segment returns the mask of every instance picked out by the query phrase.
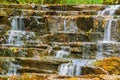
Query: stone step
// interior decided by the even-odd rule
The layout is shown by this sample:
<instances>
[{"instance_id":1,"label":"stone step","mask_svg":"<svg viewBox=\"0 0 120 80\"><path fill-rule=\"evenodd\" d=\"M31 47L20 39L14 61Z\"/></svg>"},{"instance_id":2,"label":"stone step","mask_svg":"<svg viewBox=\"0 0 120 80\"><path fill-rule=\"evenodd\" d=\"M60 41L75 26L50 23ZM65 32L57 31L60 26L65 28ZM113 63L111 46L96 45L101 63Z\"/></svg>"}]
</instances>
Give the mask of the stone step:
<instances>
[{"instance_id":1,"label":"stone step","mask_svg":"<svg viewBox=\"0 0 120 80\"><path fill-rule=\"evenodd\" d=\"M97 10L104 9L106 5L96 5L98 4L94 5L69 5L61 4L63 5L59 4L54 4L50 5L52 4L47 5L33 4L0 4L0 8L7 8L20 9L36 9L49 10L54 10L67 11L72 11L70 10L75 11L86 10L84 9L88 10L90 9L93 10Z\"/></svg>"},{"instance_id":2,"label":"stone step","mask_svg":"<svg viewBox=\"0 0 120 80\"><path fill-rule=\"evenodd\" d=\"M67 42L65 43L72 42L95 42L102 39L103 35L102 33L97 32L83 33L70 33L72 32L69 33L65 32L67 33L62 32L58 32L56 33L52 33L44 36L40 36L43 38L51 42Z\"/></svg>"},{"instance_id":3,"label":"stone step","mask_svg":"<svg viewBox=\"0 0 120 80\"><path fill-rule=\"evenodd\" d=\"M97 67L82 67L82 75L95 74L108 74L108 72L101 68Z\"/></svg>"},{"instance_id":4,"label":"stone step","mask_svg":"<svg viewBox=\"0 0 120 80\"><path fill-rule=\"evenodd\" d=\"M59 16L73 16L86 15L96 15L98 11L93 10L89 10L75 11L59 11L47 10L49 11L45 10L38 10L24 9L16 9L16 10L12 8L2 8L4 9L0 8L0 12L1 11L7 12L5 13L9 16L10 15L26 15L24 16L35 15L40 16L51 15L49 16L53 15L56 16L54 15ZM4 16L6 16L5 14Z\"/></svg>"},{"instance_id":5,"label":"stone step","mask_svg":"<svg viewBox=\"0 0 120 80\"><path fill-rule=\"evenodd\" d=\"M51 4L53 5L44 5L43 4L42 9L47 10L54 10L67 11L76 11L87 10L91 9L92 10L97 10L104 9L106 7L103 5L62 5L56 4L58 5L54 4L55 5Z\"/></svg>"},{"instance_id":6,"label":"stone step","mask_svg":"<svg viewBox=\"0 0 120 80\"><path fill-rule=\"evenodd\" d=\"M14 47L16 46L12 47L8 46L10 47L1 47L0 50L1 51L0 54L1 57L32 57L46 55L47 54L48 56L48 53L46 51L46 47L44 47L44 46L40 48L41 47L37 48L34 48L30 47L32 48L28 48Z\"/></svg>"},{"instance_id":7,"label":"stone step","mask_svg":"<svg viewBox=\"0 0 120 80\"><path fill-rule=\"evenodd\" d=\"M29 68L23 67L19 69L17 69L17 71L19 74L28 73L36 73L49 74L56 74L57 72L58 71L47 70L34 68Z\"/></svg>"},{"instance_id":8,"label":"stone step","mask_svg":"<svg viewBox=\"0 0 120 80\"><path fill-rule=\"evenodd\" d=\"M0 8L7 8L20 9L33 9L31 5L27 4L0 4Z\"/></svg>"},{"instance_id":9,"label":"stone step","mask_svg":"<svg viewBox=\"0 0 120 80\"><path fill-rule=\"evenodd\" d=\"M59 66L64 63L68 63L70 61L65 59L60 59L53 57L54 58L50 57L43 57L41 58L16 58L14 63L17 64L18 64L23 67L34 68L46 70L50 70L57 71Z\"/></svg>"},{"instance_id":10,"label":"stone step","mask_svg":"<svg viewBox=\"0 0 120 80\"><path fill-rule=\"evenodd\" d=\"M51 73L56 73L58 72L58 68L61 64L66 63L67 63L71 60L66 59L62 59L58 58L60 59L53 57L47 57L33 58L19 57L0 57L0 63L2 63L0 66L0 67L2 70L1 69L0 74L7 74L9 71L9 69L12 75L12 72L17 72L15 71L19 72L16 74L23 73L27 73L25 72L34 73L32 72L41 73L48 73L53 74Z\"/></svg>"}]
</instances>

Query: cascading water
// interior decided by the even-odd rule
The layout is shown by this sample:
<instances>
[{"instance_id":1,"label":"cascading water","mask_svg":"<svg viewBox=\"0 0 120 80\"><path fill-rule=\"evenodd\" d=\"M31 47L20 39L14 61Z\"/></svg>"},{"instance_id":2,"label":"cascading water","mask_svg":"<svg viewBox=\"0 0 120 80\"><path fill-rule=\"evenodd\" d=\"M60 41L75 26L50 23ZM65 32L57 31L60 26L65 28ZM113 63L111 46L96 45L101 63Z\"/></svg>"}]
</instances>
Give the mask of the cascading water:
<instances>
[{"instance_id":1,"label":"cascading water","mask_svg":"<svg viewBox=\"0 0 120 80\"><path fill-rule=\"evenodd\" d=\"M7 75L10 76L14 75L18 75L17 70L18 68L22 68L21 67L20 65L16 65L12 63L10 63L10 67L9 67Z\"/></svg>"},{"instance_id":2,"label":"cascading water","mask_svg":"<svg viewBox=\"0 0 120 80\"><path fill-rule=\"evenodd\" d=\"M111 32L112 20L114 19L110 18L112 19L108 20L105 28L104 37L103 41L109 42L110 40L111 42Z\"/></svg>"},{"instance_id":3,"label":"cascading water","mask_svg":"<svg viewBox=\"0 0 120 80\"><path fill-rule=\"evenodd\" d=\"M113 18L115 12L120 6L120 5L113 5L108 7L102 11L100 11L98 12L98 16L106 16L107 15L111 17L107 20L107 22L105 28L104 37L103 42L108 42L112 41L111 38L111 31L112 23L114 19Z\"/></svg>"},{"instance_id":4,"label":"cascading water","mask_svg":"<svg viewBox=\"0 0 120 80\"><path fill-rule=\"evenodd\" d=\"M66 32L74 32L74 33L78 32L78 28L74 19L71 19L70 22L69 27L66 26L68 26L67 23L67 19L65 18L63 22L63 28L64 26L63 31Z\"/></svg>"},{"instance_id":5,"label":"cascading water","mask_svg":"<svg viewBox=\"0 0 120 80\"><path fill-rule=\"evenodd\" d=\"M68 31L71 32L77 33L78 32L78 28L76 24L75 20L72 19L70 25L70 27Z\"/></svg>"},{"instance_id":6,"label":"cascading water","mask_svg":"<svg viewBox=\"0 0 120 80\"><path fill-rule=\"evenodd\" d=\"M60 58L62 58L64 56L68 56L70 53L68 50L69 47L63 47L61 50L57 51L55 57Z\"/></svg>"},{"instance_id":7,"label":"cascading water","mask_svg":"<svg viewBox=\"0 0 120 80\"><path fill-rule=\"evenodd\" d=\"M115 12L120 6L120 5L113 5L106 7L103 11L99 11L98 14L98 16L105 16L106 15L113 16Z\"/></svg>"},{"instance_id":8,"label":"cascading water","mask_svg":"<svg viewBox=\"0 0 120 80\"><path fill-rule=\"evenodd\" d=\"M67 21L68 20L64 19L64 32L68 31L67 30Z\"/></svg>"},{"instance_id":9,"label":"cascading water","mask_svg":"<svg viewBox=\"0 0 120 80\"><path fill-rule=\"evenodd\" d=\"M12 17L12 22L11 23L12 29L10 30L22 30L20 31L25 30L24 23L23 18L24 20L24 17L16 16L14 17Z\"/></svg>"},{"instance_id":10,"label":"cascading water","mask_svg":"<svg viewBox=\"0 0 120 80\"><path fill-rule=\"evenodd\" d=\"M8 40L6 44L3 44L3 46L7 46L5 45L9 46L7 45L14 46L22 46L26 44L24 43L31 42L35 42L35 37L36 37L34 32L26 31L25 30L24 19L25 18L20 16L16 16L11 18L12 19L11 26L12 26L11 31L10 29L7 33L8 37Z\"/></svg>"},{"instance_id":11,"label":"cascading water","mask_svg":"<svg viewBox=\"0 0 120 80\"><path fill-rule=\"evenodd\" d=\"M74 60L74 59L69 63L62 64L59 70L59 74L62 75L74 76L78 76L81 75L81 69L83 66L87 66L90 62L91 61L86 59L85 61L85 59L81 60ZM89 62L89 63L88 64L88 62Z\"/></svg>"},{"instance_id":12,"label":"cascading water","mask_svg":"<svg viewBox=\"0 0 120 80\"><path fill-rule=\"evenodd\" d=\"M111 36L111 32L114 26L115 28L117 25L118 24L113 25L113 22L117 23L117 20L113 18L116 10L120 8L120 5L112 5L110 6L109 6L105 9L103 11L99 11L98 13L99 14L97 15L102 17L107 15L108 16L110 17L107 19L107 24L106 22L104 33L104 37L102 41L98 42L99 50L99 52L97 52L96 58L103 58L104 57L103 53L107 53L108 54L109 53L110 55L109 51L111 50L103 50L103 45L107 43L114 43L114 41ZM109 49L109 48L108 47L108 49Z\"/></svg>"}]
</instances>

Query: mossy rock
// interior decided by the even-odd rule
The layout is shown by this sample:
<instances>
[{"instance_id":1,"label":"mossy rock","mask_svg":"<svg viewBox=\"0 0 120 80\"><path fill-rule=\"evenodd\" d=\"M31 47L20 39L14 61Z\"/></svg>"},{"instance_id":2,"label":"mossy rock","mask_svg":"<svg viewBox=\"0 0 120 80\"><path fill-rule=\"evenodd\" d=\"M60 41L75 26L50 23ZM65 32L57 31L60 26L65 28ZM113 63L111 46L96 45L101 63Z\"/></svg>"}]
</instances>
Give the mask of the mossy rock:
<instances>
[{"instance_id":1,"label":"mossy rock","mask_svg":"<svg viewBox=\"0 0 120 80\"><path fill-rule=\"evenodd\" d=\"M76 23L77 25L79 30L87 32L94 28L93 24L94 26L94 18L90 16L80 16L82 17L78 17L77 21L76 19ZM86 25L86 23L87 23L87 24Z\"/></svg>"},{"instance_id":2,"label":"mossy rock","mask_svg":"<svg viewBox=\"0 0 120 80\"><path fill-rule=\"evenodd\" d=\"M112 58L108 58L101 60L97 60L94 64L95 66L100 67L102 68L110 74L120 74L120 67L119 69L120 65L120 58L118 57L110 57Z\"/></svg>"},{"instance_id":3,"label":"mossy rock","mask_svg":"<svg viewBox=\"0 0 120 80\"><path fill-rule=\"evenodd\" d=\"M0 16L4 16L2 17L7 16L6 12L4 11L0 11Z\"/></svg>"},{"instance_id":4,"label":"mossy rock","mask_svg":"<svg viewBox=\"0 0 120 80\"><path fill-rule=\"evenodd\" d=\"M120 4L120 0L103 0L103 4Z\"/></svg>"}]
</instances>

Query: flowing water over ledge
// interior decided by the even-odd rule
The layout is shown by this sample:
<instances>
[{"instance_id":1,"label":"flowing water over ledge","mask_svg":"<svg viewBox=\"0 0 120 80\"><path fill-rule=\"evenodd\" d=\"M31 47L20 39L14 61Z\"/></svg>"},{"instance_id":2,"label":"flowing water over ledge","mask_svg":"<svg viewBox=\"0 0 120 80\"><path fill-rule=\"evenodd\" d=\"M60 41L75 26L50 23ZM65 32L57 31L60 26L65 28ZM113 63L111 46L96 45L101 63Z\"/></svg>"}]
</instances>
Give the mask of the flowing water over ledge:
<instances>
[{"instance_id":1,"label":"flowing water over ledge","mask_svg":"<svg viewBox=\"0 0 120 80\"><path fill-rule=\"evenodd\" d=\"M104 66L99 65L95 62L101 62L98 60L105 60L105 61L107 65L106 58L108 58L115 57L119 57L120 55L120 42L119 44L120 38L120 26L119 22L120 20L120 16L119 18L120 12L119 13L120 6L118 5L35 5L35 7L32 7L32 5L1 5L0 8L0 15L1 19L0 26L0 44L1 42L0 51L0 58L1 62L0 67L3 70L0 70L0 74L3 76L13 76L29 75L32 73L37 73L34 75L56 75L60 77L65 76L68 78L75 76L81 76L89 74L108 74L119 74L119 70L114 67L119 67L119 59L115 58L112 58L115 63L115 65L113 61L112 68L107 66L108 68ZM117 72L113 70L114 72L110 72L108 69L112 70L113 69L118 70L118 72ZM13 8L16 7L16 9ZM54 80L53 77L52 80Z\"/></svg>"}]
</instances>

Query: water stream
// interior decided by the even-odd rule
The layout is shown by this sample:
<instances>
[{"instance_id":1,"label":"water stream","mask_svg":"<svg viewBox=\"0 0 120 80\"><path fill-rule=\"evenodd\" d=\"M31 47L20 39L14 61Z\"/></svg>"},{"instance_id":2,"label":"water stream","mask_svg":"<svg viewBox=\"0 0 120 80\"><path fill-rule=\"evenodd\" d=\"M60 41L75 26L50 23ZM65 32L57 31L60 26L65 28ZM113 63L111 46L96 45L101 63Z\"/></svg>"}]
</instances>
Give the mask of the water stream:
<instances>
[{"instance_id":1,"label":"water stream","mask_svg":"<svg viewBox=\"0 0 120 80\"><path fill-rule=\"evenodd\" d=\"M64 19L64 32L68 31L67 30L67 21L68 20Z\"/></svg>"},{"instance_id":2,"label":"water stream","mask_svg":"<svg viewBox=\"0 0 120 80\"><path fill-rule=\"evenodd\" d=\"M77 76L82 75L82 67L89 66L93 60L88 59L92 57L89 57L89 55L93 52L89 52L91 47L90 43L92 43L93 42L88 42L89 44L84 45L81 39L81 43L78 45L79 44L74 44L66 47L67 44L63 46L60 50L56 51L56 55L54 55L54 58L63 58L70 55L70 50L68 49L71 49L74 47L76 52L72 52L71 54L75 54L79 56L78 54L82 55L82 58L80 59L71 59L73 58L67 59L71 61L68 63L61 64L60 68L59 69L59 73L60 75ZM112 35L112 31L114 27L118 26L118 20L114 18L115 12L119 7L120 9L120 5L113 5L106 7L103 11L99 11L98 13L98 16L105 17L105 16L109 16L110 17L106 19L106 23L104 27L105 27L103 39L97 43L98 49L98 51L95 58L100 59L105 57L104 54L111 55L112 50L111 46L105 46L106 48L104 50L104 45L109 44L115 43L116 42L113 37ZM25 29L24 16L13 16L15 17L11 17L11 24L12 28L6 33L8 38L8 39L5 45L4 43L3 46L17 46L21 47L26 45L27 44L31 43L36 43L36 36L34 32L30 31L26 31ZM71 19L69 20L65 18L62 23L62 27L63 33L67 34L67 32L70 33L78 33L77 36L77 37L82 38L81 35L81 34L79 34L79 30L75 19ZM18 75L17 70L19 68L21 68L21 66L10 63L10 64L7 75L11 76L12 75ZM42 49L38 47L37 48L41 49L38 53L37 51L34 51L35 56L34 56L36 60L40 58L39 55L40 57L39 53L41 52L41 56L43 52L41 51L44 50L45 50L44 46L43 47L44 49ZM46 40L46 41L44 43L49 45L50 46L50 50L52 49L51 46L52 47L50 41L49 41L45 39L52 38L53 34L47 35L47 38L43 39L40 40ZM36 23L33 24L44 24L39 22L39 20L35 19L34 19ZM89 37L85 34L82 34L83 37L85 36L85 39L90 39L86 37ZM91 50L95 51L93 50L97 50L93 47L96 47L96 45L92 47L94 48ZM41 4L43 4L43 0L41 0ZM34 17L39 18L41 17L38 17L34 16ZM47 50L45 54L46 56L47 52ZM70 37L73 38L77 38L75 37ZM40 38L44 38L42 37L40 36ZM81 51L78 50L81 49ZM92 55L93 57L95 56L93 55ZM70 41L72 42L71 39ZM41 25L40 27L42 27ZM62 37L64 37L63 35ZM31 44L33 45L35 44ZM79 42L79 39L78 40ZM78 48L79 47L81 48ZM48 52L49 54L49 51Z\"/></svg>"},{"instance_id":3,"label":"water stream","mask_svg":"<svg viewBox=\"0 0 120 80\"><path fill-rule=\"evenodd\" d=\"M92 63L92 60L84 59L79 60L75 59L71 59L73 60L69 63L62 64L60 68L59 73L61 75L75 76L78 76L82 74L82 69L81 68L89 65L90 63L91 61Z\"/></svg>"},{"instance_id":4,"label":"water stream","mask_svg":"<svg viewBox=\"0 0 120 80\"><path fill-rule=\"evenodd\" d=\"M110 53L111 49L112 48L108 46L110 45L107 46L106 50L104 50L103 46L110 43L110 44L115 42L111 36L113 27L115 27L118 25L113 23L117 23L117 19L115 19L113 18L116 10L120 7L119 5L112 5L107 7L102 11L100 11L98 12L98 16L99 16L103 17L107 15L107 16L111 16L108 18L107 17L107 21L105 27L103 40L98 42L97 46L98 44L98 51L96 55L96 58L99 59L106 57L104 56L104 52L105 53L108 55L112 54ZM73 60L69 63L62 64L59 70L59 74L62 75L76 76L81 75L81 67L83 66L87 66L85 65L89 64L87 63L92 61L88 60L82 58L82 60L77 60L71 59ZM72 21L71 24L72 25L74 25ZM74 30L76 30L75 28ZM84 54L86 54L85 52Z\"/></svg>"},{"instance_id":5,"label":"water stream","mask_svg":"<svg viewBox=\"0 0 120 80\"><path fill-rule=\"evenodd\" d=\"M68 32L77 33L78 32L78 28L76 24L76 21L73 19L70 20L70 21L65 18L63 22L63 30L64 32ZM68 23L66 22L69 22L69 28L68 25L67 26Z\"/></svg>"},{"instance_id":6,"label":"water stream","mask_svg":"<svg viewBox=\"0 0 120 80\"><path fill-rule=\"evenodd\" d=\"M62 47L62 49L57 51L55 57L58 58L63 58L64 56L68 56L70 54L69 49L69 47Z\"/></svg>"},{"instance_id":7,"label":"water stream","mask_svg":"<svg viewBox=\"0 0 120 80\"><path fill-rule=\"evenodd\" d=\"M15 65L17 64L10 63L10 64L7 75L9 76L16 75L20 75L17 73L17 69L21 68L21 66L19 65Z\"/></svg>"},{"instance_id":8,"label":"water stream","mask_svg":"<svg viewBox=\"0 0 120 80\"><path fill-rule=\"evenodd\" d=\"M109 18L107 18L107 20L104 30L104 35L103 40L98 42L98 49L99 49L96 56L97 59L104 58L104 54L103 56L104 53L108 54L112 54L108 51L110 51L108 47L107 50L104 50L103 47L106 43L109 44L111 44L115 42L115 41L112 37L112 30L115 28L112 28L117 26L117 24L113 24L118 22L118 20L116 19L114 19L114 15L116 10L120 8L120 5L112 5L107 7L102 11L99 11L98 14L98 16L102 16L101 17L105 16L109 16Z\"/></svg>"},{"instance_id":9,"label":"water stream","mask_svg":"<svg viewBox=\"0 0 120 80\"><path fill-rule=\"evenodd\" d=\"M26 44L27 43L33 43L37 40L35 40L36 36L34 32L29 31L25 31L24 19L23 15L22 17L20 16L14 16L16 17L11 17L12 22L11 20L11 27L12 25L11 31L10 29L7 33L8 37L7 43L5 44L2 45L4 46L22 46Z\"/></svg>"}]
</instances>

